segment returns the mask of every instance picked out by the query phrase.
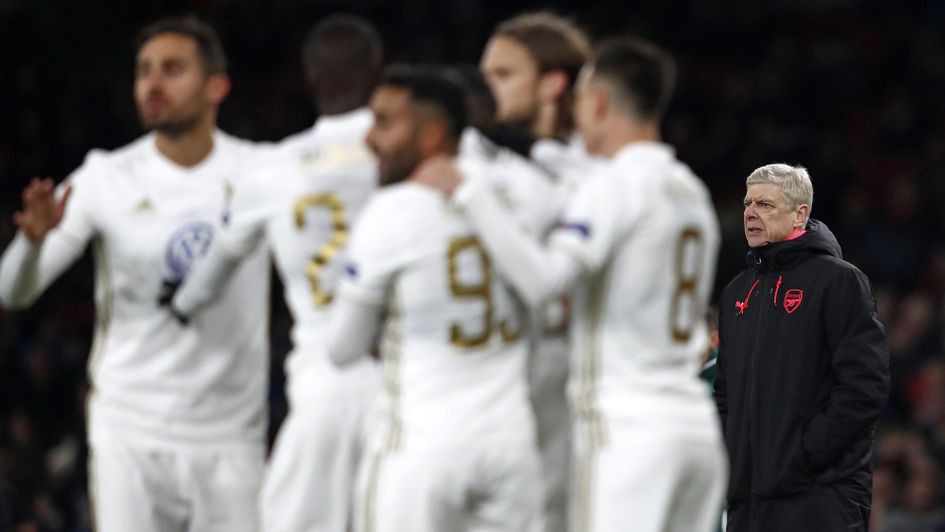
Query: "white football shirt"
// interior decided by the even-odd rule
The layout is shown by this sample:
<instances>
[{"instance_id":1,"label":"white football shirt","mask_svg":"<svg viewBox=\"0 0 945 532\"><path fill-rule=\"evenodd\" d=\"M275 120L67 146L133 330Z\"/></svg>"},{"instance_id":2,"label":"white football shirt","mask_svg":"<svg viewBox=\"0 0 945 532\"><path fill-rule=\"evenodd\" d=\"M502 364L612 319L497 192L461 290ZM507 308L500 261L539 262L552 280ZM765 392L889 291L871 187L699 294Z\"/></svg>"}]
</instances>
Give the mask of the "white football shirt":
<instances>
[{"instance_id":1,"label":"white football shirt","mask_svg":"<svg viewBox=\"0 0 945 532\"><path fill-rule=\"evenodd\" d=\"M95 266L96 331L88 368L93 391L90 401L90 422L93 432L98 419L131 435L175 443L262 442L266 424L266 412L269 267L265 252L256 253L239 267L226 294L184 328L157 301L163 280L181 281L205 252L218 229L227 223L233 191L258 156L258 147L217 131L211 153L199 164L188 169L172 163L157 150L154 133L112 152L92 150L84 163L68 178L74 189L60 225L49 233L40 247L30 246L21 235L6 253L2 264L3 294L15 293L25 287L16 285L24 258L38 253L37 281L27 286L26 304L36 296L92 243ZM33 248L20 254L16 247Z\"/></svg>"},{"instance_id":2,"label":"white football shirt","mask_svg":"<svg viewBox=\"0 0 945 532\"><path fill-rule=\"evenodd\" d=\"M565 204L565 193L552 175L528 159L506 148L497 146L474 128L467 128L462 134L458 162L460 168L465 168L477 174L476 177L489 179L494 190L513 211L518 219L529 233L541 236L546 235L558 221Z\"/></svg>"},{"instance_id":3,"label":"white football shirt","mask_svg":"<svg viewBox=\"0 0 945 532\"><path fill-rule=\"evenodd\" d=\"M580 185L565 211L564 221L552 235L550 245L571 255L582 265L584 273L574 293L570 395L579 415L597 406L608 416L643 416L657 411L640 398L655 396L706 397L705 387L696 378L699 356L708 347L708 333L704 317L713 282L720 238L717 218L707 188L686 165L678 161L672 148L663 144L638 142L620 150L612 161Z\"/></svg>"},{"instance_id":4,"label":"white football shirt","mask_svg":"<svg viewBox=\"0 0 945 532\"><path fill-rule=\"evenodd\" d=\"M605 164L605 160L588 153L580 135L574 134L567 142L546 138L536 140L531 149L529 154L532 161L552 175L565 196L569 196L575 191L577 186L591 174Z\"/></svg>"},{"instance_id":5,"label":"white football shirt","mask_svg":"<svg viewBox=\"0 0 945 532\"><path fill-rule=\"evenodd\" d=\"M348 275L338 291L343 298L387 313L381 349L385 372L382 408L386 422L380 427L374 444L386 448L444 446L487 439L532 444L535 439L525 380L525 347L521 308L503 282L462 216L435 190L408 181L381 189L371 200L363 212L352 237Z\"/></svg>"},{"instance_id":6,"label":"white football shirt","mask_svg":"<svg viewBox=\"0 0 945 532\"><path fill-rule=\"evenodd\" d=\"M286 362L289 375L315 364L330 364L324 353L325 332L336 285L342 276L345 252L352 227L368 198L377 186L376 159L363 141L374 120L370 110L360 109L346 114L320 117L315 126L280 143L268 163L249 175L244 185L235 191L231 226L221 234L221 242L228 250L240 256L258 247L259 242L266 240L274 255L277 268L284 285L286 302L293 316L292 338L293 350Z\"/></svg>"}]
</instances>

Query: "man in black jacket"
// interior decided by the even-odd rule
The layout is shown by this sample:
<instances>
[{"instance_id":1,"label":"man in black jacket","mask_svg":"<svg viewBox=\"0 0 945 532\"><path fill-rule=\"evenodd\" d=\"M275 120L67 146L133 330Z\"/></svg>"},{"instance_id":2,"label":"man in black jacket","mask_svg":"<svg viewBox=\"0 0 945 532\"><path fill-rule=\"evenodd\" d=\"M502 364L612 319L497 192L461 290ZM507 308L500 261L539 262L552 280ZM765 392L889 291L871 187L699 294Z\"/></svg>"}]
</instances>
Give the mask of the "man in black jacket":
<instances>
[{"instance_id":1,"label":"man in black jacket","mask_svg":"<svg viewBox=\"0 0 945 532\"><path fill-rule=\"evenodd\" d=\"M867 531L870 511L873 423L886 404L889 386L888 351L884 329L877 319L869 281L862 272L842 259L838 241L825 225L809 218L814 193L806 169L773 163L757 169L747 178L744 217L745 235L749 245L748 266L722 292L719 305L720 339L715 395L730 458L731 476L728 497L728 532L772 532Z\"/></svg>"}]
</instances>

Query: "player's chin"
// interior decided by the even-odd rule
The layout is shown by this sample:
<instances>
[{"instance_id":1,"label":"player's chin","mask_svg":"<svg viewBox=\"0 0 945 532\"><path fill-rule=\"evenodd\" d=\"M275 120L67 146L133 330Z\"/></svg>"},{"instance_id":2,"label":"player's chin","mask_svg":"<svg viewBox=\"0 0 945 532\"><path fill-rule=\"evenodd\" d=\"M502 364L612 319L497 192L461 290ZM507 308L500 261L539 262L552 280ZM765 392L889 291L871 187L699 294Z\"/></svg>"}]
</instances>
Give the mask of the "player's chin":
<instances>
[{"instance_id":1,"label":"player's chin","mask_svg":"<svg viewBox=\"0 0 945 532\"><path fill-rule=\"evenodd\" d=\"M144 113L140 113L139 118L142 126L148 130L162 130L173 126L172 122L168 120L161 114L156 113L150 114Z\"/></svg>"}]
</instances>

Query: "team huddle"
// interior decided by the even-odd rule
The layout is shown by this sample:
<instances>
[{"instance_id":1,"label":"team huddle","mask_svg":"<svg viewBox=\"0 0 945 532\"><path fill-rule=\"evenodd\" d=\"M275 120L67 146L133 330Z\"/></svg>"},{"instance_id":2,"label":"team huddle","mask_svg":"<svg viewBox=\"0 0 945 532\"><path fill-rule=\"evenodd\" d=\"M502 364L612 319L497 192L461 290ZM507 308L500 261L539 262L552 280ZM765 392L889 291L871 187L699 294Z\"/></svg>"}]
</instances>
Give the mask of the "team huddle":
<instances>
[{"instance_id":1,"label":"team huddle","mask_svg":"<svg viewBox=\"0 0 945 532\"><path fill-rule=\"evenodd\" d=\"M711 337L705 320L721 238L709 190L660 138L660 122L675 87L675 65L668 54L652 43L630 38L608 39L595 48L572 22L548 13L530 13L499 24L483 52L480 73L457 67L397 65L384 69L381 40L372 25L357 17L337 14L318 22L301 54L319 116L313 127L274 145L245 142L216 129L216 110L229 91L225 55L213 30L193 17L166 19L145 28L138 43L134 93L145 136L113 152L94 151L63 184L34 179L15 218L19 231L0 263L0 303L13 309L28 306L91 245L94 252L97 323L89 367L89 482L97 531L527 532L715 531L720 523L729 468L716 406L698 371ZM287 366L289 411L267 460L265 449L270 256L276 267L294 323Z\"/></svg>"}]
</instances>

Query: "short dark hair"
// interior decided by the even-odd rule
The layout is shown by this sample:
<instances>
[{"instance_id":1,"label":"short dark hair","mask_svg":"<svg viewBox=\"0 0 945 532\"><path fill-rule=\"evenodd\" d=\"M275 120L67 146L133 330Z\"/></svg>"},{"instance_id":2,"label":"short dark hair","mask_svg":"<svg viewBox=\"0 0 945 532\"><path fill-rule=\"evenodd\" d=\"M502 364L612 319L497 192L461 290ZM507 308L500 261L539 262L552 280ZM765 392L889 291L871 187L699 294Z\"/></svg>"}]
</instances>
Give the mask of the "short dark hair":
<instances>
[{"instance_id":1,"label":"short dark hair","mask_svg":"<svg viewBox=\"0 0 945 532\"><path fill-rule=\"evenodd\" d=\"M447 72L445 68L430 66L393 65L386 71L380 85L407 89L413 101L435 107L445 120L447 132L453 141L458 141L467 124L467 114L465 94L462 88Z\"/></svg>"},{"instance_id":2,"label":"short dark hair","mask_svg":"<svg viewBox=\"0 0 945 532\"><path fill-rule=\"evenodd\" d=\"M139 33L136 42L136 49L140 50L142 46L151 39L162 34L176 34L191 38L196 42L199 54L205 71L208 75L217 74L225 74L227 69L227 61L223 47L217 32L213 27L202 21L194 15L184 15L160 19L144 27Z\"/></svg>"},{"instance_id":3,"label":"short dark hair","mask_svg":"<svg viewBox=\"0 0 945 532\"><path fill-rule=\"evenodd\" d=\"M350 14L334 14L323 19L314 26L308 34L302 49L302 61L308 79L314 79L314 73L320 69L359 70L375 76L381 65L383 53L382 41L375 27L364 18Z\"/></svg>"},{"instance_id":4,"label":"short dark hair","mask_svg":"<svg viewBox=\"0 0 945 532\"><path fill-rule=\"evenodd\" d=\"M659 120L664 114L674 92L676 79L676 69L675 62L670 54L654 43L638 38L617 37L604 40L597 49L590 64L593 69L593 76L608 81L635 115L644 120Z\"/></svg>"},{"instance_id":5,"label":"short dark hair","mask_svg":"<svg viewBox=\"0 0 945 532\"><path fill-rule=\"evenodd\" d=\"M446 74L464 89L468 125L478 128L490 126L494 123L496 108L495 98L484 76L478 67L470 64L463 63L450 66Z\"/></svg>"}]
</instances>

